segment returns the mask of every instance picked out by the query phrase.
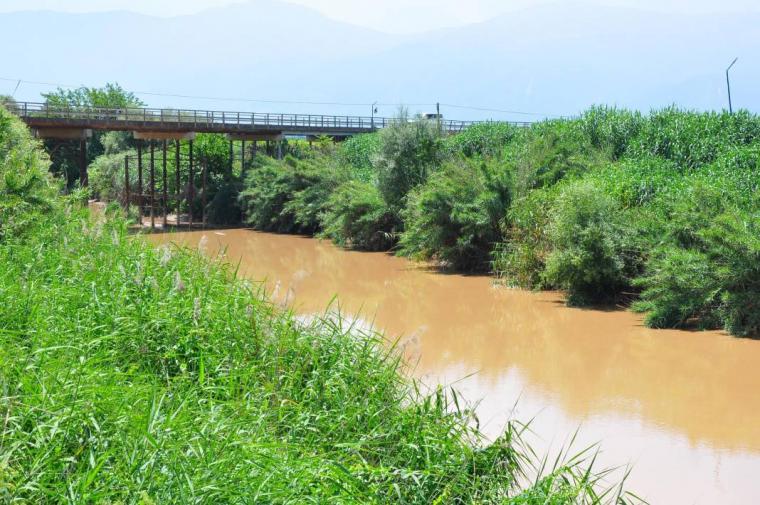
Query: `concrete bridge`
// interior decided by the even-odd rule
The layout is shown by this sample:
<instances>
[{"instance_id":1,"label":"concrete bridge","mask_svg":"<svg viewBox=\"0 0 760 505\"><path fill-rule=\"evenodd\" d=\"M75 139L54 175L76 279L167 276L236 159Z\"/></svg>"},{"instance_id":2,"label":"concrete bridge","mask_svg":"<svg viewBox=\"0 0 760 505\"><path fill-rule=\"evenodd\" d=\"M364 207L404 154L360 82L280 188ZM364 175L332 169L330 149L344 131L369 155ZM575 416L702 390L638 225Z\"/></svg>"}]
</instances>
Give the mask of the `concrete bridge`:
<instances>
[{"instance_id":1,"label":"concrete bridge","mask_svg":"<svg viewBox=\"0 0 760 505\"><path fill-rule=\"evenodd\" d=\"M199 110L140 108L123 108L57 107L42 103L20 102L10 108L41 136L65 136L67 132L74 138L84 130L132 131L144 134L156 134L185 135L195 133L219 133L247 137L251 140L258 136L262 140L269 140L274 136L318 136L323 135L339 138L376 131L390 124L395 120L383 117L259 113ZM457 133L478 122L440 119L441 130L450 133ZM524 126L530 123L516 122L517 125Z\"/></svg>"},{"instance_id":2,"label":"concrete bridge","mask_svg":"<svg viewBox=\"0 0 760 505\"><path fill-rule=\"evenodd\" d=\"M176 225L180 224L180 204L186 199L188 208L195 199L197 179L200 179L200 198L204 214L200 222L205 223L206 189L206 165L193 157L193 141L197 133L226 134L230 142L230 174L234 158L233 142L240 142L242 162L245 162L245 141L251 141L254 155L259 141L264 141L269 148L273 142L279 159L282 155L282 140L286 137L305 137L311 139L325 135L338 141L357 134L373 132L386 127L397 120L383 117L259 113L177 109L68 107L52 106L46 103L18 102L5 105L29 126L39 138L80 141L80 185L88 185L86 154L87 141L93 130L106 131L132 131L136 141L137 156L133 160L126 156L124 169L125 185L124 206L136 204L141 215L149 213L151 227L155 226L155 218L163 214L163 225L167 226L167 215L172 210L176 210ZM176 194L167 194L167 161L170 157L168 150L170 140L174 145L174 165L186 167L187 181L180 181L180 170L176 170ZM454 134L481 122L434 119L444 133ZM180 156L180 141L188 141L188 156ZM137 186L130 187L130 170L135 168L137 173ZM163 180L162 191L155 191L158 176ZM530 126L528 122L512 122L517 126ZM144 161L143 150L149 151L149 158ZM191 212L188 217L188 225L193 225ZM144 175L143 163L148 165ZM156 146L160 159L156 160Z\"/></svg>"}]
</instances>

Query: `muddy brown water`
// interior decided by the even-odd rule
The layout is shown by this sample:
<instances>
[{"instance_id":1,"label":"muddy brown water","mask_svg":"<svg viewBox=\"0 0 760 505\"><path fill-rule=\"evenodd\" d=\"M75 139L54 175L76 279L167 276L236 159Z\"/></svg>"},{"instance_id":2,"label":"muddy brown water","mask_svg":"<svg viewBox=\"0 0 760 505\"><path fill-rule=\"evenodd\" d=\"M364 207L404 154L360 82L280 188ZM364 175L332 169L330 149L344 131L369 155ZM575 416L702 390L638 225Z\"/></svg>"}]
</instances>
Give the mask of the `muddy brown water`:
<instances>
[{"instance_id":1,"label":"muddy brown water","mask_svg":"<svg viewBox=\"0 0 760 505\"><path fill-rule=\"evenodd\" d=\"M359 317L391 336L398 336L413 367L412 373L428 385L451 385L471 402L476 402L482 431L494 438L509 417L533 420L537 450L549 452L565 445L578 430L577 449L599 441L602 466L631 465L627 487L655 504L760 504L760 342L738 339L719 332L695 332L646 329L639 316L623 311L567 309L557 293L533 293L494 286L491 278L439 274L423 266L387 254L350 252L338 249L326 241L243 230L226 230L150 235L154 244L171 242L204 249L211 257L224 250L224 260L239 264L241 276L266 282L271 294L281 302L287 300L299 314L323 313L331 303L347 316Z\"/></svg>"}]
</instances>

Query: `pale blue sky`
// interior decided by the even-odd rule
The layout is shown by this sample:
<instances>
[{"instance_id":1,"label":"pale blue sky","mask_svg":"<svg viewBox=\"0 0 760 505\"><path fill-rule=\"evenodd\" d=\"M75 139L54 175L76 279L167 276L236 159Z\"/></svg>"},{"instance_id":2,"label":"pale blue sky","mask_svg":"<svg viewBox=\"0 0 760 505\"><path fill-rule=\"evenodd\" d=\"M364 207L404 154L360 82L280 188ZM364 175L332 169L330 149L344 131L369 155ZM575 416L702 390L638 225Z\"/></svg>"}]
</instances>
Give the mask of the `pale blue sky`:
<instances>
[{"instance_id":1,"label":"pale blue sky","mask_svg":"<svg viewBox=\"0 0 760 505\"><path fill-rule=\"evenodd\" d=\"M462 25L485 20L503 13L537 4L555 2L559 0L288 0L291 2L311 7L334 19L393 33L414 33L442 27ZM211 7L233 3L233 0L0 0L0 12L43 9L74 12L89 12L120 9L155 15L168 16L193 13ZM695 12L760 11L760 0L585 0L589 3L637 7L648 9L681 12Z\"/></svg>"}]
</instances>

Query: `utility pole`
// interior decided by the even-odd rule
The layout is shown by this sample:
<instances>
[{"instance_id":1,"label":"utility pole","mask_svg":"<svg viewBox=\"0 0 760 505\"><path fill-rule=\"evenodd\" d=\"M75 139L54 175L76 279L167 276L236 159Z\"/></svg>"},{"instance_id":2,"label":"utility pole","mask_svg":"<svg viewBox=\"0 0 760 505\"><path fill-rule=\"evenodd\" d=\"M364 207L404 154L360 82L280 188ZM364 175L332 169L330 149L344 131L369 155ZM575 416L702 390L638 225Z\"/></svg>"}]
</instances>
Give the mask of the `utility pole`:
<instances>
[{"instance_id":1,"label":"utility pole","mask_svg":"<svg viewBox=\"0 0 760 505\"><path fill-rule=\"evenodd\" d=\"M440 104L438 101L436 104L436 119L439 132L440 133L442 128L442 124L440 112Z\"/></svg>"},{"instance_id":2,"label":"utility pole","mask_svg":"<svg viewBox=\"0 0 760 505\"><path fill-rule=\"evenodd\" d=\"M731 92L729 72L738 60L737 56L732 62L726 70L726 76L728 96L729 106L729 113L733 115L732 103Z\"/></svg>"},{"instance_id":3,"label":"utility pole","mask_svg":"<svg viewBox=\"0 0 760 505\"><path fill-rule=\"evenodd\" d=\"M378 102L376 101L372 104L371 109L371 128L374 132L375 129L374 118L375 113L377 113L377 109L376 106Z\"/></svg>"}]
</instances>

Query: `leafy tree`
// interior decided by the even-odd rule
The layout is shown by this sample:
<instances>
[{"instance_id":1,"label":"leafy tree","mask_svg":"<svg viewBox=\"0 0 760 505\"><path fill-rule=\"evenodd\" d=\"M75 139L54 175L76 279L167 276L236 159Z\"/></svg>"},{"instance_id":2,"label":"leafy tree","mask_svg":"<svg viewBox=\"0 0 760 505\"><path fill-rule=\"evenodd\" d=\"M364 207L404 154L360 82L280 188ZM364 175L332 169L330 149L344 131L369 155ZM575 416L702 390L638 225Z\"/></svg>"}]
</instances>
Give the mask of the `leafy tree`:
<instances>
[{"instance_id":1,"label":"leafy tree","mask_svg":"<svg viewBox=\"0 0 760 505\"><path fill-rule=\"evenodd\" d=\"M52 207L55 188L47 173L48 159L37 142L33 139L25 125L16 117L0 105L0 240L12 235L23 232L46 211Z\"/></svg>"},{"instance_id":2,"label":"leafy tree","mask_svg":"<svg viewBox=\"0 0 760 505\"><path fill-rule=\"evenodd\" d=\"M67 89L59 88L52 92L41 94L47 104L55 107L88 108L96 107L103 108L117 108L142 107L146 105L133 93L125 90L117 83L109 83L101 88L82 87L74 89ZM63 177L67 182L67 186L71 187L75 185L79 179L79 164L80 150L79 142L63 141L48 138L44 143L47 151L51 154L51 171L55 174ZM128 149L133 147L130 134L122 132L107 133L95 131L87 143L86 162L89 166L98 156L106 153L105 137L108 136L109 154L113 154L113 148L117 145L122 146Z\"/></svg>"},{"instance_id":3,"label":"leafy tree","mask_svg":"<svg viewBox=\"0 0 760 505\"><path fill-rule=\"evenodd\" d=\"M411 120L406 110L402 109L398 117L392 124L380 131L380 149L375 165L378 172L378 188L384 199L394 213L399 213L404 204L407 194L414 188L423 183L442 160L442 140L440 132L435 122L419 119Z\"/></svg>"},{"instance_id":4,"label":"leafy tree","mask_svg":"<svg viewBox=\"0 0 760 505\"><path fill-rule=\"evenodd\" d=\"M100 88L81 87L74 89L70 89L58 88L54 91L49 93L41 93L47 105L58 107L85 108L87 107L104 108L115 108L144 107L146 104L133 93L125 90L117 83L107 83L104 87Z\"/></svg>"}]
</instances>

